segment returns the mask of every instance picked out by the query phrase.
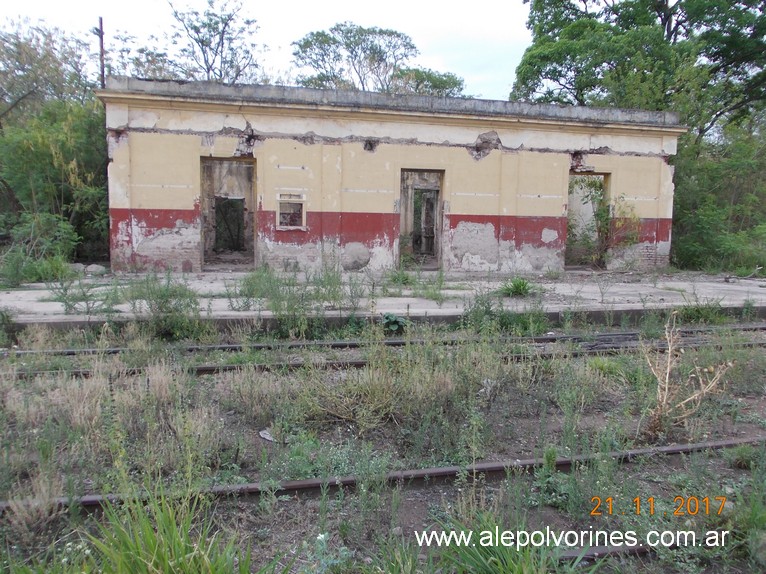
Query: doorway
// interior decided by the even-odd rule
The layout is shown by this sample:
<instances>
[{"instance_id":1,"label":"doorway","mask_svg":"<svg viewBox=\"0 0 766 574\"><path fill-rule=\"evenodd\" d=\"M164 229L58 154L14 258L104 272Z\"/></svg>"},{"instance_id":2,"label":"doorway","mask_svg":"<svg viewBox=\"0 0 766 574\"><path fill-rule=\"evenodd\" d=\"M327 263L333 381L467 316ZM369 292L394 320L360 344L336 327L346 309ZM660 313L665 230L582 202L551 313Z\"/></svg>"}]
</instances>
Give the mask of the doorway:
<instances>
[{"instance_id":1,"label":"doorway","mask_svg":"<svg viewBox=\"0 0 766 574\"><path fill-rule=\"evenodd\" d=\"M400 214L400 264L404 266L416 266L422 269L436 269L440 268L441 204L441 194L444 171L402 170L401 179Z\"/></svg>"},{"instance_id":2,"label":"doorway","mask_svg":"<svg viewBox=\"0 0 766 574\"><path fill-rule=\"evenodd\" d=\"M608 176L603 174L590 174L572 173L569 180L569 187L567 221L567 240L565 254L565 266L593 266L605 269L610 239L612 216L609 195Z\"/></svg>"},{"instance_id":3,"label":"doorway","mask_svg":"<svg viewBox=\"0 0 766 574\"><path fill-rule=\"evenodd\" d=\"M254 185L255 163L249 160L203 158L201 164L201 201L202 225L203 265L207 267L218 265L230 266L234 265L253 266L255 259L254 238L255 220L254 197Z\"/></svg>"}]
</instances>

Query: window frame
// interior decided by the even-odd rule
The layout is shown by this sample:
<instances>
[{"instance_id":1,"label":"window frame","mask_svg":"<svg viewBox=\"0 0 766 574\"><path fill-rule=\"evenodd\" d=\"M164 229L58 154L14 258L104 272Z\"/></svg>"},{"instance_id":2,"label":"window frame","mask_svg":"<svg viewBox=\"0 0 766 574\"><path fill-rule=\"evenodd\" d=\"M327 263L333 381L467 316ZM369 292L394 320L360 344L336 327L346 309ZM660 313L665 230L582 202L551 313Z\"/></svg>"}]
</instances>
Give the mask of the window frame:
<instances>
[{"instance_id":1,"label":"window frame","mask_svg":"<svg viewBox=\"0 0 766 574\"><path fill-rule=\"evenodd\" d=\"M307 230L306 221L306 194L290 193L278 193L277 198L276 227L277 230ZM289 204L300 204L301 225L282 225L281 222L283 211L282 206ZM292 214L292 212L284 212L288 213Z\"/></svg>"}]
</instances>

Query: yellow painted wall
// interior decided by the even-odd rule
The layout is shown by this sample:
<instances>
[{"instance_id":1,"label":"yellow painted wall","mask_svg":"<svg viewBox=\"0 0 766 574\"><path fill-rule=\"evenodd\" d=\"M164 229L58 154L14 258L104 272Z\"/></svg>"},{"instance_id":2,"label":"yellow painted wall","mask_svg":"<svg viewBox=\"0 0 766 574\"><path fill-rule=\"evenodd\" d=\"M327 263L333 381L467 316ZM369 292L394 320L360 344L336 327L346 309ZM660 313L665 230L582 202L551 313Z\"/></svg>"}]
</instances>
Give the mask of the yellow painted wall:
<instances>
[{"instance_id":1,"label":"yellow painted wall","mask_svg":"<svg viewBox=\"0 0 766 574\"><path fill-rule=\"evenodd\" d=\"M199 200L200 176L199 151L200 147L200 137L196 135L131 133L129 137L130 147L130 207L141 209L192 209Z\"/></svg>"},{"instance_id":2,"label":"yellow painted wall","mask_svg":"<svg viewBox=\"0 0 766 574\"><path fill-rule=\"evenodd\" d=\"M528 216L547 216L560 217L564 215L564 207L567 201L570 164L569 154L530 152L521 152L519 160L517 210L513 215Z\"/></svg>"},{"instance_id":3,"label":"yellow painted wall","mask_svg":"<svg viewBox=\"0 0 766 574\"><path fill-rule=\"evenodd\" d=\"M252 153L257 162L256 189L262 209L276 210L278 193L298 193L306 196L306 210L394 213L399 199L402 169L442 170L445 174L442 195L450 213L476 215L565 216L570 164L569 152L496 150L477 160L468 147L457 145L422 145L406 142L379 142L373 152L364 149L364 140L307 144L290 137L265 137L256 143ZM110 205L116 208L192 209L199 198L199 157L234 157L239 141L235 136L214 134L227 126L241 128L245 118L243 114L121 106L113 106L108 115L109 123L134 122L138 127L171 130L211 130L210 135L182 133L148 133L131 131L112 142L110 172ZM598 173L609 174L610 192L613 198L622 196L640 218L670 217L672 213L672 170L661 157L648 155L588 154L584 162ZM672 137L637 133L617 136L625 147L633 138L636 148L670 146ZM356 120L347 123L360 131L360 138L369 133L385 136L387 124L368 124ZM311 127L335 132L344 125L342 121L313 117ZM440 126L439 135L446 137L452 129L463 139L469 139L467 126ZM533 132L528 125L516 133L507 127L500 131L506 144L516 136ZM584 136L579 131L567 135L562 127L561 139L574 141ZM547 127L542 132L546 143L554 144L556 135ZM413 127L424 134L434 131L435 125ZM249 112L247 120L258 126L259 117ZM269 114L269 126L279 120Z\"/></svg>"},{"instance_id":4,"label":"yellow painted wall","mask_svg":"<svg viewBox=\"0 0 766 574\"><path fill-rule=\"evenodd\" d=\"M609 192L612 203L619 202L626 206L636 216L642 218L668 218L672 216L672 192L669 196L659 193L664 181L669 175L669 168L662 158L656 157L624 156L614 155L588 155L585 164L594 167L594 173L609 174Z\"/></svg>"}]
</instances>

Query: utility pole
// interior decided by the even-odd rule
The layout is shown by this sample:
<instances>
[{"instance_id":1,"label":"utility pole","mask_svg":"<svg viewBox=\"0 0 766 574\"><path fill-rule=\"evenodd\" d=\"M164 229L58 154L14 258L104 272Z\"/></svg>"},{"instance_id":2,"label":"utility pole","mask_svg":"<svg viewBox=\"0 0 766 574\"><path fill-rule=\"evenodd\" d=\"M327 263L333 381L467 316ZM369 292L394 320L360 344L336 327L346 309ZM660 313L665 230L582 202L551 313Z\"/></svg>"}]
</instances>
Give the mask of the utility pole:
<instances>
[{"instance_id":1,"label":"utility pole","mask_svg":"<svg viewBox=\"0 0 766 574\"><path fill-rule=\"evenodd\" d=\"M100 85L101 89L105 89L105 58L104 41L103 18L99 16L99 24L98 28L93 28L92 32L99 37L99 47L100 69Z\"/></svg>"}]
</instances>

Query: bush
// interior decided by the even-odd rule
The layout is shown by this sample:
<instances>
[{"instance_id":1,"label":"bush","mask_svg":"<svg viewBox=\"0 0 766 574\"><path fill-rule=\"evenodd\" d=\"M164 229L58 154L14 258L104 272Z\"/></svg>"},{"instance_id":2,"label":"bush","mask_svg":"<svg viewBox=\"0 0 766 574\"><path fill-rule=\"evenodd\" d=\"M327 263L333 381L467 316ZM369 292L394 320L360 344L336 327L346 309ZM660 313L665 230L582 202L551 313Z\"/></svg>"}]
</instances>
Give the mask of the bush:
<instances>
[{"instance_id":1,"label":"bush","mask_svg":"<svg viewBox=\"0 0 766 574\"><path fill-rule=\"evenodd\" d=\"M59 216L48 213L24 213L21 217L19 223L11 229L11 235L14 245L20 246L24 254L35 259L42 259L50 257L62 257L68 260L73 254L79 238L71 224Z\"/></svg>"},{"instance_id":2,"label":"bush","mask_svg":"<svg viewBox=\"0 0 766 574\"><path fill-rule=\"evenodd\" d=\"M55 281L72 275L68 263L78 242L79 238L70 224L59 216L47 213L24 213L17 224L10 231L11 245L0 261L0 279L6 285L14 287L26 282Z\"/></svg>"},{"instance_id":3,"label":"bush","mask_svg":"<svg viewBox=\"0 0 766 574\"><path fill-rule=\"evenodd\" d=\"M145 314L150 328L154 336L165 339L174 340L199 337L205 330L205 325L201 322L199 302L197 294L183 282L173 279L170 273L166 274L164 280L159 279L156 274L152 273L130 286L127 290L127 297L132 312L138 315Z\"/></svg>"},{"instance_id":4,"label":"bush","mask_svg":"<svg viewBox=\"0 0 766 574\"><path fill-rule=\"evenodd\" d=\"M106 523L99 525L98 535L90 537L90 541L95 550L88 565L101 572L127 573L178 572L242 573L251 572L251 554L239 555L232 541L224 546L212 532L212 521L204 516L206 509L200 506L200 502L187 496L179 500L173 500L161 495L151 495L146 502L134 499L119 507L108 503L105 508Z\"/></svg>"},{"instance_id":5,"label":"bush","mask_svg":"<svg viewBox=\"0 0 766 574\"><path fill-rule=\"evenodd\" d=\"M501 286L500 291L505 297L526 297L532 292L532 285L525 279L520 277L516 277L511 280L506 282Z\"/></svg>"}]
</instances>

